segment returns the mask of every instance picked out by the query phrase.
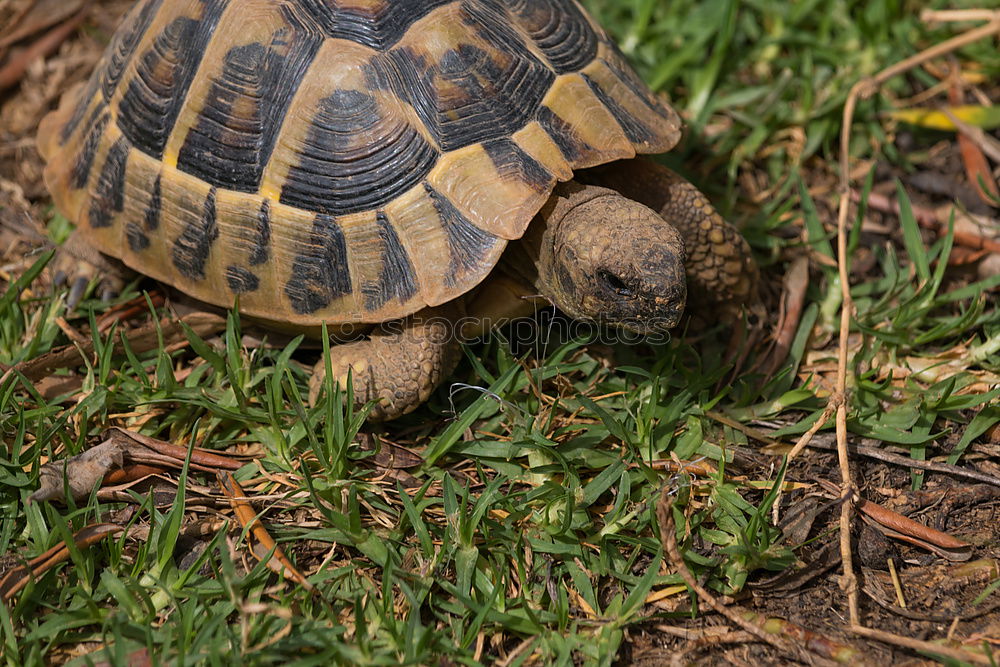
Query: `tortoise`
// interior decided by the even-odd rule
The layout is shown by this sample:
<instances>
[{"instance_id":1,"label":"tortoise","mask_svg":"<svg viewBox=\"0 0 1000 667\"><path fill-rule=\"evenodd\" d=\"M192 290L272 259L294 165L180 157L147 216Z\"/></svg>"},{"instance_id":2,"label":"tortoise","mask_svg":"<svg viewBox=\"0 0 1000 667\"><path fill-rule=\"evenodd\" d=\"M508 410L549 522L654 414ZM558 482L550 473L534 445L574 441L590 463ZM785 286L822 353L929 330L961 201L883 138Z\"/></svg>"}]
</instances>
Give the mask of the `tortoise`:
<instances>
[{"instance_id":1,"label":"tortoise","mask_svg":"<svg viewBox=\"0 0 1000 667\"><path fill-rule=\"evenodd\" d=\"M47 164L43 175L59 211L78 225L70 244L93 264L104 255L208 304L230 308L275 327L364 332L359 338L332 347L330 365L341 382L353 371L357 403L377 399L371 417L387 420L413 410L454 370L461 340L493 322L530 313L541 303L552 303L571 316L646 333L675 326L689 298L713 309L747 301L756 273L746 243L694 186L664 167L636 155L668 152L679 140L682 125L676 111L647 88L600 26L573 0L142 0L129 11L89 81L68 92L40 126L37 145ZM317 388L326 361L321 359L312 378Z\"/></svg>"}]
</instances>

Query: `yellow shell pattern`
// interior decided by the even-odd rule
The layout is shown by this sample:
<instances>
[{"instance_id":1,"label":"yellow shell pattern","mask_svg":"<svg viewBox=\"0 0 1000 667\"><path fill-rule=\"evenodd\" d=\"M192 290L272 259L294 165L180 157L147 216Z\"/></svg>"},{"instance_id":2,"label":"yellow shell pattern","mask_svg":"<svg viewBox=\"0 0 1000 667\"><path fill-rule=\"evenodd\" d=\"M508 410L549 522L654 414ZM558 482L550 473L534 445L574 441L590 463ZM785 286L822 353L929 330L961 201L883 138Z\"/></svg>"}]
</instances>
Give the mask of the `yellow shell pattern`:
<instances>
[{"instance_id":1,"label":"yellow shell pattern","mask_svg":"<svg viewBox=\"0 0 1000 667\"><path fill-rule=\"evenodd\" d=\"M230 307L238 294L240 309L249 315L296 324L382 322L451 300L477 285L492 270L508 240L519 238L558 182L571 179L573 170L674 147L681 127L676 114L645 87L598 25L572 0L144 0L130 11L88 84L68 93L41 125L38 145L47 162L45 177L57 205L95 247L139 271L209 303Z\"/></svg>"}]
</instances>

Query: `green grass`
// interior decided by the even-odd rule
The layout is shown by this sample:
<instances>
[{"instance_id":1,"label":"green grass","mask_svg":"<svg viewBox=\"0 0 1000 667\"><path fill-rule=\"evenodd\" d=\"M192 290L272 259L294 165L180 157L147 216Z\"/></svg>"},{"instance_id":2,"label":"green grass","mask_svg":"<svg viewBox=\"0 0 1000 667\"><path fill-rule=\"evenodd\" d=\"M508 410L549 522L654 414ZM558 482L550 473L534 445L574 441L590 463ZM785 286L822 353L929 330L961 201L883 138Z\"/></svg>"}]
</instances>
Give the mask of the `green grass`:
<instances>
[{"instance_id":1,"label":"green grass","mask_svg":"<svg viewBox=\"0 0 1000 667\"><path fill-rule=\"evenodd\" d=\"M170 664L486 663L514 655L510 664L612 664L624 644L650 620L682 623L689 613L667 612L647 601L651 594L684 584L665 564L654 509L664 484L674 492L680 545L688 565L703 584L718 593L736 594L754 577L792 564L796 551L768 521L773 495L726 473L734 450L757 446L742 433L710 418L708 411L777 424L769 435L791 441L820 418L829 390L805 360L833 329L839 300L835 270L815 263L813 285L790 358L775 377L731 379L719 335L608 349L581 339L552 341L516 358L499 338L471 348L453 379L479 389L437 393L423 410L383 429L386 439L417 450L424 462L406 475L373 468L373 452L360 448L355 436L364 421L331 386L315 407L305 404L310 357L299 338L285 347L244 347L235 317L217 341L189 335L189 348L113 354L121 329L93 335L95 349L81 391L48 401L16 372L0 383L0 426L6 446L0 460L0 552L15 560L33 558L88 523L111 518L135 532L80 551L30 585L0 612L0 646L7 665L107 660L116 665L140 649ZM807 228L812 253L833 257L832 240L799 176L809 161L819 165L833 153L843 101L851 84L947 33L926 31L916 20L918 2L837 2L594 0L587 2L654 87L669 92L691 125L688 140L671 157L744 225L763 262L775 271L801 246L797 227ZM878 247L875 278L857 285L849 419L851 432L907 447L919 459L949 430L966 429L951 453L951 462L1000 417L996 391L978 389L977 374L1000 371L1000 312L983 292L999 281L954 288L942 273L950 239L924 247L913 218L903 210L903 248ZM40 461L77 454L109 425L124 425L172 442L214 448L258 445L261 459L236 473L250 494L271 498L257 507L267 528L319 591L312 596L255 561L237 524L195 540L182 530L195 520L221 516L194 503L194 491L178 492L163 506L137 492L131 505L90 500L68 506L24 502L36 487ZM66 313L63 292L25 292L49 257L44 256L0 297L0 363L11 366L66 342L56 317L89 331L107 305L86 300L77 313ZM967 363L948 367L931 379L897 379L913 358L933 359L960 344L981 352ZM859 153L886 138L879 112L888 100L880 96L861 104L852 137ZM736 177L750 170L765 174L775 193L755 206L741 200ZM672 458L710 462L719 474L695 480L653 464ZM988 44L961 53L996 74L1000 59ZM215 478L190 470L186 479L208 487ZM892 82L887 95L906 95L912 82ZM762 466L758 482L778 479Z\"/></svg>"}]
</instances>

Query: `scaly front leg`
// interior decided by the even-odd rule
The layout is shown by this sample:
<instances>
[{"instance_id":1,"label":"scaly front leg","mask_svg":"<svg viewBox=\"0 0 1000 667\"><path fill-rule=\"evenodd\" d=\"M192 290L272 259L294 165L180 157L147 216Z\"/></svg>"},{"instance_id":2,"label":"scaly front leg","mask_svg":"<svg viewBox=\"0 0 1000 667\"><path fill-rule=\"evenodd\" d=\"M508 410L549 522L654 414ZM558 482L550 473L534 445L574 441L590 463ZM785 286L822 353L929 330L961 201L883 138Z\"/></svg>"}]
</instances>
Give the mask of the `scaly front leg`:
<instances>
[{"instance_id":1,"label":"scaly front leg","mask_svg":"<svg viewBox=\"0 0 1000 667\"><path fill-rule=\"evenodd\" d=\"M345 387L349 371L353 376L354 405L359 408L371 400L377 400L368 417L374 421L388 421L410 412L423 403L454 369L461 356L460 343L455 333L457 308L450 304L436 308L428 308L407 319L381 324L364 339L331 347L330 358L334 381ZM310 383L310 401L315 402L324 384L325 374L325 359L316 364Z\"/></svg>"}]
</instances>

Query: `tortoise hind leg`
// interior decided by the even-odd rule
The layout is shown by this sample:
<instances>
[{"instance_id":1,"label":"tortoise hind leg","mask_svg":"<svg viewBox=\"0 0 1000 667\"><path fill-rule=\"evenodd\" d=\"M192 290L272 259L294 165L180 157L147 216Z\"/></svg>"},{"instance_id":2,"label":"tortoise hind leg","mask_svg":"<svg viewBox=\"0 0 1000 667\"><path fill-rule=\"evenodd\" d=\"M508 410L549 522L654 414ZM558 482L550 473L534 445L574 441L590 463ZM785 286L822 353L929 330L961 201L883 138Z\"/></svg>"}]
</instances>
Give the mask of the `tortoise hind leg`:
<instances>
[{"instance_id":1,"label":"tortoise hind leg","mask_svg":"<svg viewBox=\"0 0 1000 667\"><path fill-rule=\"evenodd\" d=\"M706 306L738 311L754 301L758 272L747 244L736 228L722 218L702 193L690 183L666 167L647 159L637 158L617 162L584 171L580 176L583 180L608 187L655 210L679 231L684 240L687 256L685 265L688 281L689 305L695 309Z\"/></svg>"},{"instance_id":2,"label":"tortoise hind leg","mask_svg":"<svg viewBox=\"0 0 1000 667\"><path fill-rule=\"evenodd\" d=\"M372 399L377 401L368 416L371 421L387 421L410 412L423 403L457 365L461 355L460 343L454 332L455 326L454 307L428 308L409 318L380 325L363 340L332 346L330 350L330 360L334 380L344 387L350 371L353 379L354 403L358 409ZM324 385L326 360L319 360L310 381L310 402L314 403Z\"/></svg>"}]
</instances>

